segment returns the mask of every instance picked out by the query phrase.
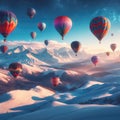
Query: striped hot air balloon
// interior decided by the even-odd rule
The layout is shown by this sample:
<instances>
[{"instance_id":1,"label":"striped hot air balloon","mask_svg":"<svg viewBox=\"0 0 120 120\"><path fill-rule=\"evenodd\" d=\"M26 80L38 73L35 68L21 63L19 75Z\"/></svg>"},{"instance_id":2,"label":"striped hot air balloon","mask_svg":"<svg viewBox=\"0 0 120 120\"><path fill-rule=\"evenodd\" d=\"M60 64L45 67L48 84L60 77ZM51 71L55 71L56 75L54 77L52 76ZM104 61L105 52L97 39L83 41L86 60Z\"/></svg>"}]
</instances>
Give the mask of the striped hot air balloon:
<instances>
[{"instance_id":1,"label":"striped hot air balloon","mask_svg":"<svg viewBox=\"0 0 120 120\"><path fill-rule=\"evenodd\" d=\"M102 16L98 16L98 17L93 18L90 23L90 28L91 32L95 35L100 42L101 44L101 40L102 40L105 35L106 37L106 35L108 32L110 28L110 22L108 18Z\"/></svg>"},{"instance_id":2,"label":"striped hot air balloon","mask_svg":"<svg viewBox=\"0 0 120 120\"><path fill-rule=\"evenodd\" d=\"M0 14L0 32L4 38L4 41L6 41L6 37L14 30L17 25L17 19L14 13L13 13L9 11L2 11L1 9Z\"/></svg>"}]
</instances>

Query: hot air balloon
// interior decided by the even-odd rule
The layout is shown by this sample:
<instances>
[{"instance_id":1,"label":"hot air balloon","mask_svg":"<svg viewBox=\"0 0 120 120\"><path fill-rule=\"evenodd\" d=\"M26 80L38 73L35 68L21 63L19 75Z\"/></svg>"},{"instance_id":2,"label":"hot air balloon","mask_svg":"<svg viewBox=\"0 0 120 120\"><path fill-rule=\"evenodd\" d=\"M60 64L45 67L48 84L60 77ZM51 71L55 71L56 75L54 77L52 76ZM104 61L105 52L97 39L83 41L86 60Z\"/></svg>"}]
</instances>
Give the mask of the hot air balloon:
<instances>
[{"instance_id":1,"label":"hot air balloon","mask_svg":"<svg viewBox=\"0 0 120 120\"><path fill-rule=\"evenodd\" d=\"M114 33L111 33L111 36L114 36Z\"/></svg>"},{"instance_id":2,"label":"hot air balloon","mask_svg":"<svg viewBox=\"0 0 120 120\"><path fill-rule=\"evenodd\" d=\"M1 9L0 14L0 32L4 38L4 41L6 41L6 37L14 30L17 25L17 19L14 13L13 13L9 11L2 11Z\"/></svg>"},{"instance_id":3,"label":"hot air balloon","mask_svg":"<svg viewBox=\"0 0 120 120\"><path fill-rule=\"evenodd\" d=\"M40 31L44 31L46 27L46 24L42 22L40 22L39 24L38 22L38 27Z\"/></svg>"},{"instance_id":4,"label":"hot air balloon","mask_svg":"<svg viewBox=\"0 0 120 120\"><path fill-rule=\"evenodd\" d=\"M96 36L100 43L101 43L101 41L106 34L107 34L110 28L110 22L108 18L102 16L98 16L98 17L93 18L90 23L90 29L92 33Z\"/></svg>"},{"instance_id":5,"label":"hot air balloon","mask_svg":"<svg viewBox=\"0 0 120 120\"><path fill-rule=\"evenodd\" d=\"M106 55L109 56L110 54L110 52L106 52Z\"/></svg>"},{"instance_id":6,"label":"hot air balloon","mask_svg":"<svg viewBox=\"0 0 120 120\"><path fill-rule=\"evenodd\" d=\"M78 41L73 41L71 44L72 51L73 50L76 54L77 57L77 53L81 47L81 43Z\"/></svg>"},{"instance_id":7,"label":"hot air balloon","mask_svg":"<svg viewBox=\"0 0 120 120\"><path fill-rule=\"evenodd\" d=\"M59 17L55 18L54 23L54 25L58 33L62 36L62 40L63 40L65 35L69 32L72 26L72 21L69 17L65 16L57 16Z\"/></svg>"},{"instance_id":8,"label":"hot air balloon","mask_svg":"<svg viewBox=\"0 0 120 120\"><path fill-rule=\"evenodd\" d=\"M33 8L28 8L27 11L27 15L31 18L33 18L35 16L36 12L37 11Z\"/></svg>"},{"instance_id":9,"label":"hot air balloon","mask_svg":"<svg viewBox=\"0 0 120 120\"><path fill-rule=\"evenodd\" d=\"M2 53L6 53L8 49L8 47L4 45L2 45L1 47L0 45L0 50Z\"/></svg>"},{"instance_id":10,"label":"hot air balloon","mask_svg":"<svg viewBox=\"0 0 120 120\"><path fill-rule=\"evenodd\" d=\"M36 32L31 32L31 35L32 39L35 39L37 35Z\"/></svg>"},{"instance_id":11,"label":"hot air balloon","mask_svg":"<svg viewBox=\"0 0 120 120\"><path fill-rule=\"evenodd\" d=\"M98 57L97 56L93 56L91 59L92 63L96 66L98 62Z\"/></svg>"},{"instance_id":12,"label":"hot air balloon","mask_svg":"<svg viewBox=\"0 0 120 120\"><path fill-rule=\"evenodd\" d=\"M112 50L114 52L117 46L114 42L113 44L110 45L110 47Z\"/></svg>"},{"instance_id":13,"label":"hot air balloon","mask_svg":"<svg viewBox=\"0 0 120 120\"><path fill-rule=\"evenodd\" d=\"M47 47L48 44L48 40L45 40L44 43Z\"/></svg>"},{"instance_id":14,"label":"hot air balloon","mask_svg":"<svg viewBox=\"0 0 120 120\"><path fill-rule=\"evenodd\" d=\"M52 77L51 79L51 83L54 87L58 86L61 82L59 77Z\"/></svg>"},{"instance_id":15,"label":"hot air balloon","mask_svg":"<svg viewBox=\"0 0 120 120\"><path fill-rule=\"evenodd\" d=\"M22 71L22 65L20 63L14 62L16 63L11 63L9 66L9 70L13 77L16 78Z\"/></svg>"}]
</instances>

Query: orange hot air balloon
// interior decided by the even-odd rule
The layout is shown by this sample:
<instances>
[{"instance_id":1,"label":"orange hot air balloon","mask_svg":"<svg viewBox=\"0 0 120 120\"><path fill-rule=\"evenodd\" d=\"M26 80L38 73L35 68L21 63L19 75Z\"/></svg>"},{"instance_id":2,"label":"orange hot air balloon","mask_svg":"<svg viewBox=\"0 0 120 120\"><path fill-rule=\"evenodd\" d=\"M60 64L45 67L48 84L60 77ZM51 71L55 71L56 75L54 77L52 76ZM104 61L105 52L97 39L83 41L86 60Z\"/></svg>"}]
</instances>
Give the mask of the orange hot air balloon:
<instances>
[{"instance_id":1,"label":"orange hot air balloon","mask_svg":"<svg viewBox=\"0 0 120 120\"><path fill-rule=\"evenodd\" d=\"M114 42L113 44L110 45L110 47L112 50L114 52L117 46Z\"/></svg>"},{"instance_id":2,"label":"orange hot air balloon","mask_svg":"<svg viewBox=\"0 0 120 120\"><path fill-rule=\"evenodd\" d=\"M54 25L59 34L62 36L62 40L63 40L65 35L69 32L72 26L72 21L69 17L65 16L57 16L59 17L55 18L54 23Z\"/></svg>"},{"instance_id":3,"label":"orange hot air balloon","mask_svg":"<svg viewBox=\"0 0 120 120\"><path fill-rule=\"evenodd\" d=\"M109 56L110 54L110 52L106 52L106 55Z\"/></svg>"},{"instance_id":4,"label":"orange hot air balloon","mask_svg":"<svg viewBox=\"0 0 120 120\"><path fill-rule=\"evenodd\" d=\"M110 28L110 22L108 18L102 16L98 16L98 17L93 18L90 23L90 29L92 33L96 36L100 43L101 43L101 39L102 40L104 36L106 36Z\"/></svg>"},{"instance_id":5,"label":"orange hot air balloon","mask_svg":"<svg viewBox=\"0 0 120 120\"><path fill-rule=\"evenodd\" d=\"M54 87L58 86L61 82L59 77L52 77L51 79L51 83Z\"/></svg>"},{"instance_id":6,"label":"orange hot air balloon","mask_svg":"<svg viewBox=\"0 0 120 120\"><path fill-rule=\"evenodd\" d=\"M13 13L9 11L2 11L1 9L0 14L0 32L4 38L4 41L6 41L6 37L16 28L17 24L17 19L14 13Z\"/></svg>"}]
</instances>

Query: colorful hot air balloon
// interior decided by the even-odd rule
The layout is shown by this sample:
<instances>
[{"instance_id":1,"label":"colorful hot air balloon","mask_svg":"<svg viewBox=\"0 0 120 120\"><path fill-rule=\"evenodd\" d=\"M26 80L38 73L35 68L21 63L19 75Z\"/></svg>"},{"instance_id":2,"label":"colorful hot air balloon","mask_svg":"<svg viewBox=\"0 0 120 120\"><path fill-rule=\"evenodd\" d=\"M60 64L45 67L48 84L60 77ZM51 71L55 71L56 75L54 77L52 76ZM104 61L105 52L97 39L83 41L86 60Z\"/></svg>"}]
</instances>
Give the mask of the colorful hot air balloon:
<instances>
[{"instance_id":1,"label":"colorful hot air balloon","mask_svg":"<svg viewBox=\"0 0 120 120\"><path fill-rule=\"evenodd\" d=\"M102 16L98 16L98 17L93 18L90 23L90 28L91 32L95 35L100 42L101 44L101 41L103 38L108 32L110 28L110 22L108 18Z\"/></svg>"},{"instance_id":2,"label":"colorful hot air balloon","mask_svg":"<svg viewBox=\"0 0 120 120\"><path fill-rule=\"evenodd\" d=\"M31 32L31 34L30 34L33 40L34 39L35 39L37 35L36 32Z\"/></svg>"},{"instance_id":3,"label":"colorful hot air balloon","mask_svg":"<svg viewBox=\"0 0 120 120\"><path fill-rule=\"evenodd\" d=\"M42 22L40 22L39 24L38 22L38 27L40 31L44 31L46 27L46 24Z\"/></svg>"},{"instance_id":4,"label":"colorful hot air balloon","mask_svg":"<svg viewBox=\"0 0 120 120\"><path fill-rule=\"evenodd\" d=\"M91 59L92 63L96 66L98 62L98 57L97 56L93 56Z\"/></svg>"},{"instance_id":5,"label":"colorful hot air balloon","mask_svg":"<svg viewBox=\"0 0 120 120\"><path fill-rule=\"evenodd\" d=\"M6 53L8 49L8 47L4 45L2 45L1 47L0 45L0 50L2 53Z\"/></svg>"},{"instance_id":6,"label":"colorful hot air balloon","mask_svg":"<svg viewBox=\"0 0 120 120\"><path fill-rule=\"evenodd\" d=\"M47 41L49 40L45 40L44 43L46 46L47 46L49 42Z\"/></svg>"},{"instance_id":7,"label":"colorful hot air balloon","mask_svg":"<svg viewBox=\"0 0 120 120\"><path fill-rule=\"evenodd\" d=\"M0 32L4 38L4 41L6 41L6 37L14 30L17 25L17 19L14 13L13 13L9 11L2 11L1 9L0 14Z\"/></svg>"},{"instance_id":8,"label":"colorful hot air balloon","mask_svg":"<svg viewBox=\"0 0 120 120\"><path fill-rule=\"evenodd\" d=\"M20 63L14 62L16 63L11 63L9 66L9 70L12 75L12 76L16 78L22 71L22 65Z\"/></svg>"},{"instance_id":9,"label":"colorful hot air balloon","mask_svg":"<svg viewBox=\"0 0 120 120\"><path fill-rule=\"evenodd\" d=\"M52 77L51 79L51 83L54 87L58 86L61 82L59 77Z\"/></svg>"},{"instance_id":10,"label":"colorful hot air balloon","mask_svg":"<svg viewBox=\"0 0 120 120\"><path fill-rule=\"evenodd\" d=\"M37 11L33 8L28 8L27 11L27 15L31 18L33 18L35 16L36 12Z\"/></svg>"},{"instance_id":11,"label":"colorful hot air balloon","mask_svg":"<svg viewBox=\"0 0 120 120\"><path fill-rule=\"evenodd\" d=\"M72 51L73 50L76 54L77 57L77 53L81 47L81 43L78 41L73 41L71 44Z\"/></svg>"},{"instance_id":12,"label":"colorful hot air balloon","mask_svg":"<svg viewBox=\"0 0 120 120\"><path fill-rule=\"evenodd\" d=\"M55 18L54 23L54 25L58 33L62 36L62 40L63 40L65 35L69 32L72 26L72 21L69 17L65 16L57 16L59 17Z\"/></svg>"},{"instance_id":13,"label":"colorful hot air balloon","mask_svg":"<svg viewBox=\"0 0 120 120\"><path fill-rule=\"evenodd\" d=\"M112 50L114 52L117 46L114 42L113 44L110 45L110 47Z\"/></svg>"},{"instance_id":14,"label":"colorful hot air balloon","mask_svg":"<svg viewBox=\"0 0 120 120\"><path fill-rule=\"evenodd\" d=\"M109 56L110 54L110 52L106 52L106 55Z\"/></svg>"}]
</instances>

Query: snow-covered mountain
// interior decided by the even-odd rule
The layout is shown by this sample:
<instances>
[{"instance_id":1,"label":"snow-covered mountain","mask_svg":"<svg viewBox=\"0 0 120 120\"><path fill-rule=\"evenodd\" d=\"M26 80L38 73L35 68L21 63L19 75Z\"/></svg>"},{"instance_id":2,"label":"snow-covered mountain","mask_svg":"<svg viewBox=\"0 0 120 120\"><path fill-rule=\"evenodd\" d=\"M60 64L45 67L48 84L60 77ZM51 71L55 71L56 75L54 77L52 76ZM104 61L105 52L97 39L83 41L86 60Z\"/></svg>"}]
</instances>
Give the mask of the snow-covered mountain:
<instances>
[{"instance_id":1,"label":"snow-covered mountain","mask_svg":"<svg viewBox=\"0 0 120 120\"><path fill-rule=\"evenodd\" d=\"M93 55L88 53L90 52L83 49L79 52L77 57L71 49L69 44L65 43L60 43L51 41L47 47L42 43L32 43L22 42L6 43L9 47L8 52L4 54L0 52L0 120L27 120L40 119L45 120L52 119L50 120L68 119L72 119L79 120L77 119L92 120L96 120L96 115L99 120L103 119L110 120L116 120L120 119L119 113L120 107L119 109L120 102L119 98L120 94L120 63L119 52L111 53L109 57L104 53L97 54L99 61L96 67L91 63L91 56ZM12 62L20 62L23 67L23 71L18 78L14 79L7 69ZM57 75L60 79L60 84L54 88L51 83L51 78Z\"/></svg>"}]
</instances>

